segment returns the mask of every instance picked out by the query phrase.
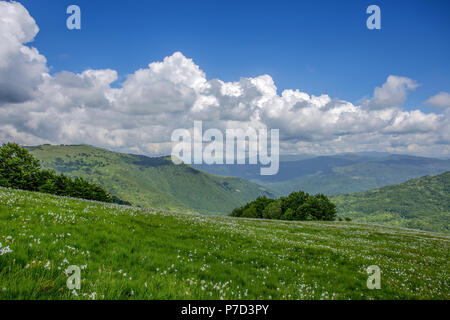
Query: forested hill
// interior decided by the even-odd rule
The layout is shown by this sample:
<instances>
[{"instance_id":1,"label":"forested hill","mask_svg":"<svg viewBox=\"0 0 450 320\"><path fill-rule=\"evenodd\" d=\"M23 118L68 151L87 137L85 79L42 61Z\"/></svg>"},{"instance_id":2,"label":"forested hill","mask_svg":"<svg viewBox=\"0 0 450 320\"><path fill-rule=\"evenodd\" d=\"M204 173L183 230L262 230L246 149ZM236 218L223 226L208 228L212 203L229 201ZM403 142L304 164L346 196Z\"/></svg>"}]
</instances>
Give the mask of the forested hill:
<instances>
[{"instance_id":1,"label":"forested hill","mask_svg":"<svg viewBox=\"0 0 450 320\"><path fill-rule=\"evenodd\" d=\"M86 145L62 145L58 146L48 145L33 147L27 147L36 158L40 160L43 167L74 177L84 178L103 187L109 192L123 200L142 207L154 207L178 209L206 214L226 214L235 208L255 199L262 194L269 197L275 196L269 191L263 187L240 178L232 177L223 177L204 172L187 165L174 165L169 157L157 157L153 158L137 155L118 153Z\"/></svg>"},{"instance_id":2,"label":"forested hill","mask_svg":"<svg viewBox=\"0 0 450 320\"><path fill-rule=\"evenodd\" d=\"M399 184L363 192L344 195L333 196L331 199L337 206L338 215L343 216L350 217L354 220L375 223L439 232L450 233L449 227L450 223L450 171L441 174L433 176L426 176Z\"/></svg>"}]
</instances>

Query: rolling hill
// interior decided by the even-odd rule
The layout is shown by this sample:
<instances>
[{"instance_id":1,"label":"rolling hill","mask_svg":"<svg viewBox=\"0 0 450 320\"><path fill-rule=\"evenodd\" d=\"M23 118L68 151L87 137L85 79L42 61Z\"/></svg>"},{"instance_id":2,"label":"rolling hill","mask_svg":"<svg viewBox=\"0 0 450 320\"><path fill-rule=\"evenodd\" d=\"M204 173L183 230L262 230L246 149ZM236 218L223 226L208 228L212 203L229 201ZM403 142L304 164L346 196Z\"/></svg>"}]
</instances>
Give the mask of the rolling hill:
<instances>
[{"instance_id":1,"label":"rolling hill","mask_svg":"<svg viewBox=\"0 0 450 320\"><path fill-rule=\"evenodd\" d=\"M426 176L399 184L388 186L373 190L352 194L332 196L331 200L336 204L338 215L352 218L354 220L358 221L382 224L447 233L450 233L450 171L439 175L433 176Z\"/></svg>"},{"instance_id":2,"label":"rolling hill","mask_svg":"<svg viewBox=\"0 0 450 320\"><path fill-rule=\"evenodd\" d=\"M174 165L169 157L159 157L153 158L137 155L117 153L86 145L61 146L43 145L27 148L41 163L43 168L52 169L59 173L63 173L72 177L80 177L99 185L112 194L135 205L146 207L154 207L178 209L206 214L226 214L236 207L254 199L260 195L273 196L266 188L236 177L223 177L204 172L186 165Z\"/></svg>"},{"instance_id":3,"label":"rolling hill","mask_svg":"<svg viewBox=\"0 0 450 320\"><path fill-rule=\"evenodd\" d=\"M380 153L351 153L331 156L321 156L297 160L287 161L281 158L279 171L277 175L269 176L259 176L259 166L255 165L238 166L234 165L198 165L197 168L216 174L240 177L264 186L282 195L286 195L294 191L303 190L312 194L323 193L328 195L341 194L364 191L384 186L401 183L421 176L438 174L450 170L450 160L420 157L405 155L396 155Z\"/></svg>"},{"instance_id":4,"label":"rolling hill","mask_svg":"<svg viewBox=\"0 0 450 320\"><path fill-rule=\"evenodd\" d=\"M446 235L389 227L340 222L293 222L193 215L80 200L38 193L0 188L0 299L252 299L450 299L450 271L448 262L450 258L450 238ZM381 269L381 290L369 290L366 285L368 278L367 267L377 264ZM67 267L73 265L80 267L81 289L67 289Z\"/></svg>"}]
</instances>

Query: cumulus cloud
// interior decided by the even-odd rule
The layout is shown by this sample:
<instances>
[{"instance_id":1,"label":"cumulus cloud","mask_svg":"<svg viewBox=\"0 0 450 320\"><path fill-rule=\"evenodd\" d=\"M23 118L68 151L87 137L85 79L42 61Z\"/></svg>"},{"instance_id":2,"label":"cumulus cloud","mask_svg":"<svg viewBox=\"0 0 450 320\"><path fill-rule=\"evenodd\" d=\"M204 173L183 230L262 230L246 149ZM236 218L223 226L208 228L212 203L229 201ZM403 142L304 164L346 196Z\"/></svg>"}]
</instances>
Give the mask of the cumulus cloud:
<instances>
[{"instance_id":1,"label":"cumulus cloud","mask_svg":"<svg viewBox=\"0 0 450 320\"><path fill-rule=\"evenodd\" d=\"M149 154L169 154L171 149L171 133L178 128L192 128L195 120L203 120L203 131L209 128L228 129L274 128L280 130L280 147L282 152L327 153L378 150L440 154L449 152L450 134L448 123L450 111L441 114L425 113L419 110L406 111L401 108L410 92L418 86L417 82L406 77L388 76L386 82L374 90L373 96L357 105L347 101L335 99L325 94L314 96L296 89L285 90L278 94L276 85L269 74L227 82L217 79L207 79L206 75L194 61L177 52L159 62L153 62L129 75L119 87L110 85L118 79L116 70L86 70L81 73L65 72L49 74L45 58L27 44L33 40L39 29L24 7L17 2L0 2L0 142L13 141L28 145L44 143L86 143L122 151ZM439 95L429 99L430 104L445 106L447 100Z\"/></svg>"},{"instance_id":2,"label":"cumulus cloud","mask_svg":"<svg viewBox=\"0 0 450 320\"><path fill-rule=\"evenodd\" d=\"M393 75L390 75L385 83L380 87L375 88L373 98L366 100L364 104L370 108L375 109L379 109L395 107L399 107L403 105L406 100L408 92L417 88L419 85L416 81L406 77L402 77Z\"/></svg>"},{"instance_id":3,"label":"cumulus cloud","mask_svg":"<svg viewBox=\"0 0 450 320\"><path fill-rule=\"evenodd\" d=\"M26 9L19 3L2 2L0 4L0 103L10 102L14 103L21 102L31 99L35 93L39 85L43 80L43 74L47 72L46 59L34 48L22 44L32 41L39 30L34 20L28 13Z\"/></svg>"},{"instance_id":4,"label":"cumulus cloud","mask_svg":"<svg viewBox=\"0 0 450 320\"><path fill-rule=\"evenodd\" d=\"M156 62L149 64L148 68L138 70L127 79L123 84L122 88L115 93L116 101L115 105L117 109L126 112L141 114L150 114L154 113L183 111L189 109L194 103L199 92L205 87L206 83L205 75L193 61L184 57L181 53L177 52L171 56L165 58L163 62Z\"/></svg>"},{"instance_id":5,"label":"cumulus cloud","mask_svg":"<svg viewBox=\"0 0 450 320\"><path fill-rule=\"evenodd\" d=\"M450 108L450 94L446 92L441 92L429 98L426 102L428 104L433 107L438 108Z\"/></svg>"}]
</instances>

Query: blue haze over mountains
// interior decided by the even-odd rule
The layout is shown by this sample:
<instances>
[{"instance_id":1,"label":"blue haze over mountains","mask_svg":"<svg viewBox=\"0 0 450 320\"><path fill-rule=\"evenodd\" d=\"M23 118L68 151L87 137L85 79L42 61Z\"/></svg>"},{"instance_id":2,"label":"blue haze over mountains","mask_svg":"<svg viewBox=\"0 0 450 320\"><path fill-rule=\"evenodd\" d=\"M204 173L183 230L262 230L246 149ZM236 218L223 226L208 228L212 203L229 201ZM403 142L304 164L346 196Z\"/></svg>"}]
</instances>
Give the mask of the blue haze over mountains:
<instances>
[{"instance_id":1,"label":"blue haze over mountains","mask_svg":"<svg viewBox=\"0 0 450 320\"><path fill-rule=\"evenodd\" d=\"M357 153L340 154L329 156L294 155L280 156L280 165L279 172L272 176L260 176L260 165L205 165L193 165L197 168L214 174L239 177L260 184L281 195L285 195L294 191L303 190L310 193L339 194L363 191L388 185L401 183L422 176L439 174L450 170L450 160L379 152L365 152Z\"/></svg>"}]
</instances>

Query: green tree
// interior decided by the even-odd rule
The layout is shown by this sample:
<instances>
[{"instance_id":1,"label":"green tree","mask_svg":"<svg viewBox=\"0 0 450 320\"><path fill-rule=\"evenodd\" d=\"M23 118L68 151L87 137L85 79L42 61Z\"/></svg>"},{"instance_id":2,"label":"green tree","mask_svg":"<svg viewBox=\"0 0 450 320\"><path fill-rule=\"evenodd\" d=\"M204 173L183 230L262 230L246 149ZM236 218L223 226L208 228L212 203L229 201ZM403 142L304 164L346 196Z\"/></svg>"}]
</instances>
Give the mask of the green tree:
<instances>
[{"instance_id":1,"label":"green tree","mask_svg":"<svg viewBox=\"0 0 450 320\"><path fill-rule=\"evenodd\" d=\"M37 179L40 167L39 162L25 149L14 143L8 143L2 145L0 149L0 180L1 186L29 190L37 190Z\"/></svg>"},{"instance_id":2,"label":"green tree","mask_svg":"<svg viewBox=\"0 0 450 320\"><path fill-rule=\"evenodd\" d=\"M7 143L0 146L0 186L54 194L62 196L68 196L100 201L107 202L113 202L112 198L103 188L79 178L72 179L62 174L58 175L53 171L47 170L41 170L39 162L24 148L14 143ZM121 200L115 197L116 201Z\"/></svg>"},{"instance_id":3,"label":"green tree","mask_svg":"<svg viewBox=\"0 0 450 320\"><path fill-rule=\"evenodd\" d=\"M275 201L274 199L271 199L264 196L261 196L259 197L250 204L255 207L257 213L257 217L260 218L264 217L263 216L263 212L268 205Z\"/></svg>"},{"instance_id":4,"label":"green tree","mask_svg":"<svg viewBox=\"0 0 450 320\"><path fill-rule=\"evenodd\" d=\"M302 191L297 191L299 192L292 192L288 197L283 199L283 212L290 208L295 212L295 210L306 202L310 196L309 194Z\"/></svg>"},{"instance_id":5,"label":"green tree","mask_svg":"<svg viewBox=\"0 0 450 320\"><path fill-rule=\"evenodd\" d=\"M259 197L255 200L239 208L234 209L230 215L236 217L258 218L292 220L300 220L307 221L322 220L331 221L336 218L336 209L334 204L324 194L319 194L312 196L302 191L300 191L291 193L288 197L281 197L276 200L264 197Z\"/></svg>"},{"instance_id":6,"label":"green tree","mask_svg":"<svg viewBox=\"0 0 450 320\"><path fill-rule=\"evenodd\" d=\"M336 210L335 206L324 194L319 194L314 196L310 196L306 202L296 210L295 215L295 220L320 220L331 221L335 219L336 215Z\"/></svg>"},{"instance_id":7,"label":"green tree","mask_svg":"<svg viewBox=\"0 0 450 320\"><path fill-rule=\"evenodd\" d=\"M271 202L264 210L263 213L263 218L268 219L280 219L282 215L282 201L279 200Z\"/></svg>"},{"instance_id":8,"label":"green tree","mask_svg":"<svg viewBox=\"0 0 450 320\"><path fill-rule=\"evenodd\" d=\"M258 214L257 210L255 206L251 205L251 206L244 210L241 217L250 218L258 218Z\"/></svg>"},{"instance_id":9,"label":"green tree","mask_svg":"<svg viewBox=\"0 0 450 320\"><path fill-rule=\"evenodd\" d=\"M240 208L235 208L230 215L230 216L235 217L241 217L243 212L243 211L242 207L238 207Z\"/></svg>"},{"instance_id":10,"label":"green tree","mask_svg":"<svg viewBox=\"0 0 450 320\"><path fill-rule=\"evenodd\" d=\"M290 208L289 207L281 217L281 220L294 220L294 215L295 213L293 209Z\"/></svg>"}]
</instances>

